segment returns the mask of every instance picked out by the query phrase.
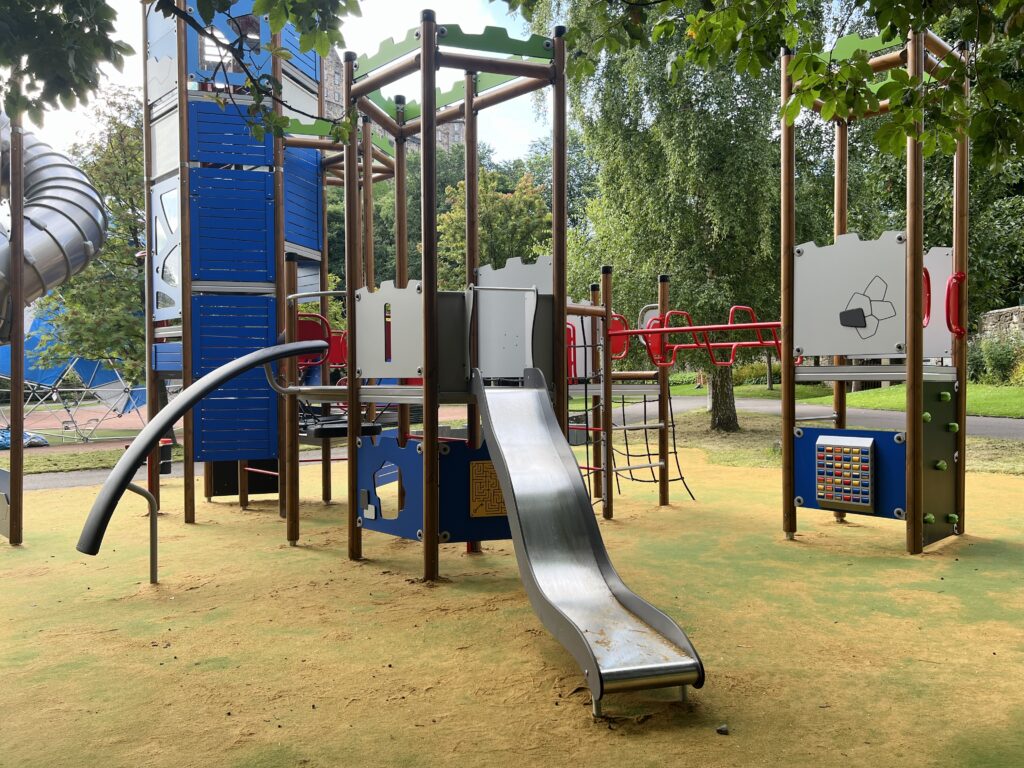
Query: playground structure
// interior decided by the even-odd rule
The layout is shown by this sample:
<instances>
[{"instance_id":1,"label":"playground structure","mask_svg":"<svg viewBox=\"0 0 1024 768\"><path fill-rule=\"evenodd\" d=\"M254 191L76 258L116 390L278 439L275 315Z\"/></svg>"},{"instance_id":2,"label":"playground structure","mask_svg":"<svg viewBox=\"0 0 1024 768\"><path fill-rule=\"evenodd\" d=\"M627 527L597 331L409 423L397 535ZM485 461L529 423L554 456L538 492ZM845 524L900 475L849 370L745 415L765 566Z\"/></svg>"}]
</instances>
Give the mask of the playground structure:
<instances>
[{"instance_id":1,"label":"playground structure","mask_svg":"<svg viewBox=\"0 0 1024 768\"><path fill-rule=\"evenodd\" d=\"M0 113L0 186L9 191L11 223L10 232L0 227L0 344L9 344L11 401L9 416L10 434L10 471L0 471L0 532L15 546L23 541L23 461L25 421L25 307L40 296L61 285L85 268L105 240L107 225L106 213L100 196L84 173L66 157L23 129L18 119L13 123Z\"/></svg>"},{"instance_id":2,"label":"playground structure","mask_svg":"<svg viewBox=\"0 0 1024 768\"><path fill-rule=\"evenodd\" d=\"M795 243L795 126L782 120L781 220L783 529L788 539L796 535L798 507L833 510L838 517L855 512L906 521L906 551L917 555L927 545L965 531L964 489L966 444L968 216L969 139L959 138L954 161L953 246L924 250L924 181L922 144L914 136L907 140L906 232L883 234L878 240L866 241L847 231L848 115L835 117L834 245L822 246ZM869 52L872 72L884 73L901 66L921 82L941 72L943 59L965 55L928 30L913 33L904 45L879 37L865 40L856 35L840 39L828 55L845 59L856 49ZM847 429L845 390L849 381L902 381L906 382L906 430L897 433ZM795 414L795 384L816 381L834 381L834 429L813 429L798 426ZM824 355L834 357L834 366L798 366L793 361L799 356ZM782 104L788 103L794 85L786 74L791 53L782 53ZM875 115L888 112L888 102L882 101Z\"/></svg>"}]
</instances>

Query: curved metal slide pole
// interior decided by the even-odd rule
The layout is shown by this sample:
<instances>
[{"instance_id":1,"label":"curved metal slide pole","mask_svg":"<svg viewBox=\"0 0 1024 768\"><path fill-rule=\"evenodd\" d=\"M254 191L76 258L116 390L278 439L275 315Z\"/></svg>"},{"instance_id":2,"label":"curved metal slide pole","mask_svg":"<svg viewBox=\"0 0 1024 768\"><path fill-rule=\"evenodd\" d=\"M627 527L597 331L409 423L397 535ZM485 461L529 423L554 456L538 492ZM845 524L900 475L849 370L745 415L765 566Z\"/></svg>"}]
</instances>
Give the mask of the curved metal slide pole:
<instances>
[{"instance_id":1,"label":"curved metal slide pole","mask_svg":"<svg viewBox=\"0 0 1024 768\"><path fill-rule=\"evenodd\" d=\"M117 505L138 469L157 445L161 437L187 412L197 405L201 399L229 381L256 367L285 358L308 354L318 354L327 350L327 342L316 340L277 345L253 352L219 367L196 381L184 390L141 431L112 470L93 504L76 548L84 554L94 555L98 554L107 526Z\"/></svg>"},{"instance_id":2,"label":"curved metal slide pole","mask_svg":"<svg viewBox=\"0 0 1024 768\"><path fill-rule=\"evenodd\" d=\"M557 422L543 376L538 369L526 369L523 387L484 387L479 370L473 371L472 388L482 417L483 431L504 497L521 578L535 613L580 665L593 696L595 713L600 713L600 701L605 693L675 686L703 686L705 673L700 658L684 632L672 619L630 590L620 579L608 557L577 462Z\"/></svg>"}]
</instances>

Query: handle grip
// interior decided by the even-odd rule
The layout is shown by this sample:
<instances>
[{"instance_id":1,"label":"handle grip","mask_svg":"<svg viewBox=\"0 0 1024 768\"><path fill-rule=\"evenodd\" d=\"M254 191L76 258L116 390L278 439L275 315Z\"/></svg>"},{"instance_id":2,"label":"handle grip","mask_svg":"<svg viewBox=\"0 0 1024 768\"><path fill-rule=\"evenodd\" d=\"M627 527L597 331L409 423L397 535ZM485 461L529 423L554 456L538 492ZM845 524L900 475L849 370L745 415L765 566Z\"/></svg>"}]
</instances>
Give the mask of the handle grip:
<instances>
[{"instance_id":1,"label":"handle grip","mask_svg":"<svg viewBox=\"0 0 1024 768\"><path fill-rule=\"evenodd\" d=\"M923 270L922 280L923 296L923 327L928 328L930 321L932 295L930 273L926 266Z\"/></svg>"},{"instance_id":2,"label":"handle grip","mask_svg":"<svg viewBox=\"0 0 1024 768\"><path fill-rule=\"evenodd\" d=\"M967 334L966 329L959 325L960 307L960 286L966 283L966 274L962 272L956 272L947 279L945 302L946 320L947 328L956 338L961 338Z\"/></svg>"}]
</instances>

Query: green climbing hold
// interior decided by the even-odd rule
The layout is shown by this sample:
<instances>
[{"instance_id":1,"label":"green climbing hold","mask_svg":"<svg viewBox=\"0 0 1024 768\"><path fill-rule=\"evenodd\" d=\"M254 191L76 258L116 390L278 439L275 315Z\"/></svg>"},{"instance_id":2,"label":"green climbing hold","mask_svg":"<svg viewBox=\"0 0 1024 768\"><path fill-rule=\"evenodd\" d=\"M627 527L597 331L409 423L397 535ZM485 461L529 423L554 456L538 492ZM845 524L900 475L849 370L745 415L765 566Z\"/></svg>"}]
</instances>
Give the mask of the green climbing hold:
<instances>
[{"instance_id":1,"label":"green climbing hold","mask_svg":"<svg viewBox=\"0 0 1024 768\"><path fill-rule=\"evenodd\" d=\"M923 415L923 420L925 423L929 423L932 421L932 417L930 413L931 412L924 412Z\"/></svg>"},{"instance_id":2,"label":"green climbing hold","mask_svg":"<svg viewBox=\"0 0 1024 768\"><path fill-rule=\"evenodd\" d=\"M944 460L939 460L935 462L934 467L937 470L942 471L946 471L948 468L948 463Z\"/></svg>"},{"instance_id":3,"label":"green climbing hold","mask_svg":"<svg viewBox=\"0 0 1024 768\"><path fill-rule=\"evenodd\" d=\"M957 433L959 430L959 424L956 422L951 422L946 425L946 429L948 432Z\"/></svg>"},{"instance_id":4,"label":"green climbing hold","mask_svg":"<svg viewBox=\"0 0 1024 768\"><path fill-rule=\"evenodd\" d=\"M935 522L935 518L934 514L930 513L926 513L923 518L923 522L926 524L932 524Z\"/></svg>"},{"instance_id":5,"label":"green climbing hold","mask_svg":"<svg viewBox=\"0 0 1024 768\"><path fill-rule=\"evenodd\" d=\"M938 398L940 402L950 402L952 399L952 393L948 391L943 391L939 393Z\"/></svg>"},{"instance_id":6,"label":"green climbing hold","mask_svg":"<svg viewBox=\"0 0 1024 768\"><path fill-rule=\"evenodd\" d=\"M959 519L958 514L952 513L946 515L946 522L952 524L958 523Z\"/></svg>"}]
</instances>

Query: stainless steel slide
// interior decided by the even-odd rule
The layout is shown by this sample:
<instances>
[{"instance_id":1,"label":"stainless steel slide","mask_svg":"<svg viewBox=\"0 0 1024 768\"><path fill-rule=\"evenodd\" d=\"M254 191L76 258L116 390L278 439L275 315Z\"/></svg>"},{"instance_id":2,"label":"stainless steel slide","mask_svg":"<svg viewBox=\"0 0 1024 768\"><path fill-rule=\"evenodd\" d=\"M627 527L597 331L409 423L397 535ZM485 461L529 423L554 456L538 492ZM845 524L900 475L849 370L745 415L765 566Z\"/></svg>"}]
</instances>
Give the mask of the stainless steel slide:
<instances>
[{"instance_id":1,"label":"stainless steel slide","mask_svg":"<svg viewBox=\"0 0 1024 768\"><path fill-rule=\"evenodd\" d=\"M26 305L67 281L85 267L104 242L107 228L107 218L101 197L85 174L66 157L30 133L24 134L25 201L24 231L25 253L24 292ZM9 340L12 311L23 309L12 307L9 280L11 261L9 234L0 225L0 344ZM8 184L10 123L6 115L0 114L0 143L3 147L3 183Z\"/></svg>"},{"instance_id":2,"label":"stainless steel slide","mask_svg":"<svg viewBox=\"0 0 1024 768\"><path fill-rule=\"evenodd\" d=\"M481 414L484 434L503 491L521 577L533 608L548 629L578 661L592 693L595 715L600 714L600 702L605 693L673 686L703 686L704 667L686 635L673 620L625 587L609 560L577 462L556 421L542 373L536 369L526 369L524 387L485 387L478 372L474 370L473 389Z\"/></svg>"}]
</instances>

